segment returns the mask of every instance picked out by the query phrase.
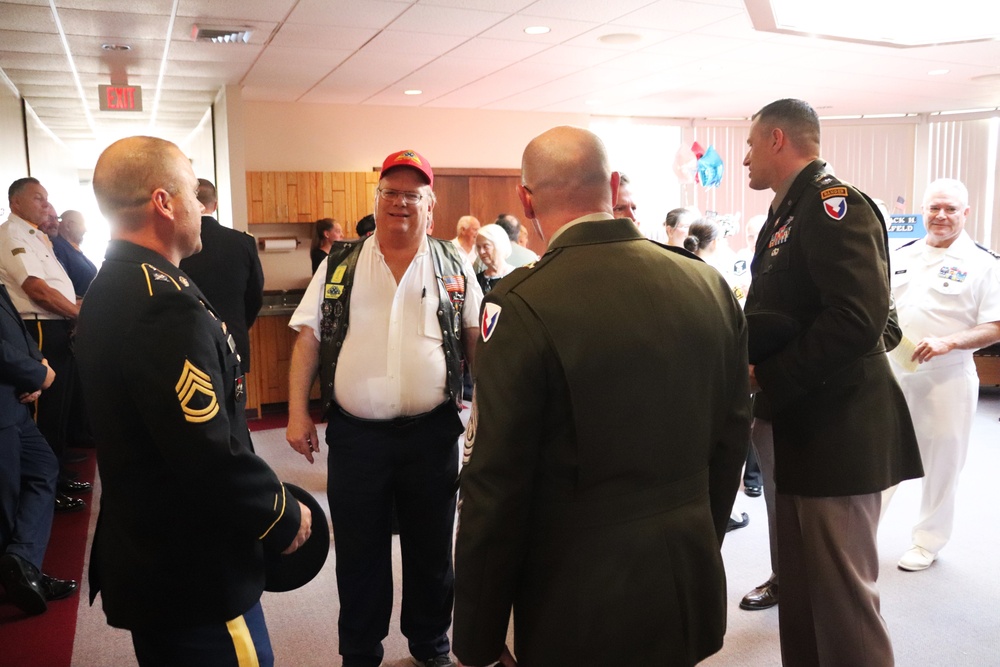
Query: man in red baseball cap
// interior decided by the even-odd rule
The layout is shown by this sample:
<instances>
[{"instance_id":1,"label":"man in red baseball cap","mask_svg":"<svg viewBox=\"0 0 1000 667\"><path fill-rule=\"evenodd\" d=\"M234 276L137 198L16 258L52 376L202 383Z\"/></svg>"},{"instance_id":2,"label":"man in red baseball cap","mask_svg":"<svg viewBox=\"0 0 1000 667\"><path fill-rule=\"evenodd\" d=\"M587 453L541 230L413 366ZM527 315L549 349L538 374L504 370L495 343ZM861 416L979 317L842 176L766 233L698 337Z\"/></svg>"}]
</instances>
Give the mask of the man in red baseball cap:
<instances>
[{"instance_id":1,"label":"man in red baseball cap","mask_svg":"<svg viewBox=\"0 0 1000 667\"><path fill-rule=\"evenodd\" d=\"M313 278L289 325L299 332L291 359L288 443L311 463L319 447L318 435L308 411L310 389L317 374L321 377L328 457L328 497L334 532L340 602L339 647L345 667L379 666L392 608L391 507L396 503L404 573L401 630L417 663L431 667L451 666L449 634L453 599L452 537L455 518L463 363L471 363L482 294L473 273L452 244L426 234L435 201L431 164L413 149L390 154L384 161L374 203L375 233L363 239L335 243Z\"/></svg>"}]
</instances>

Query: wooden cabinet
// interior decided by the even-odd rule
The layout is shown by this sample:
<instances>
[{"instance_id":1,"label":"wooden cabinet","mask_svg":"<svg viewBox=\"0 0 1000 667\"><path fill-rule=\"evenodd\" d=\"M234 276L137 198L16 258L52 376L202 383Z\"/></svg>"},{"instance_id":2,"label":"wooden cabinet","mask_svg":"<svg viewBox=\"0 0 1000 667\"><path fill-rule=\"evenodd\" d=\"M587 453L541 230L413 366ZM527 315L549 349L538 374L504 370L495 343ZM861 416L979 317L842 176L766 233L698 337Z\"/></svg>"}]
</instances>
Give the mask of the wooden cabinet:
<instances>
[{"instance_id":1,"label":"wooden cabinet","mask_svg":"<svg viewBox=\"0 0 1000 667\"><path fill-rule=\"evenodd\" d=\"M378 172L247 172L248 222L252 224L271 223L311 223L320 218L333 218L352 228L355 221L372 212Z\"/></svg>"},{"instance_id":2,"label":"wooden cabinet","mask_svg":"<svg viewBox=\"0 0 1000 667\"><path fill-rule=\"evenodd\" d=\"M259 416L261 406L274 403L288 403L288 376L292 349L297 333L288 327L291 315L269 315L258 317L250 331L251 357L251 372L248 376L248 395L247 410L256 410ZM310 398L315 399L319 398L319 386L317 381L313 386Z\"/></svg>"}]
</instances>

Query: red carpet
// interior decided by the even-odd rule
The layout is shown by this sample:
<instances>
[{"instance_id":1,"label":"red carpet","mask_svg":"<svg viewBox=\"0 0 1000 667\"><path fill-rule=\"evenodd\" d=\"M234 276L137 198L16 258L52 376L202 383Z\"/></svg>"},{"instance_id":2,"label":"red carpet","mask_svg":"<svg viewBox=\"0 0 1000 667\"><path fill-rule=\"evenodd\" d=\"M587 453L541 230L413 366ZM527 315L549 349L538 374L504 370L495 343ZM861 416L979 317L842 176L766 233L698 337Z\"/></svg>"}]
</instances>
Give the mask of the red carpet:
<instances>
[{"instance_id":1,"label":"red carpet","mask_svg":"<svg viewBox=\"0 0 1000 667\"><path fill-rule=\"evenodd\" d=\"M77 592L67 599L51 602L46 613L36 616L27 616L16 607L6 602L5 595L0 597L0 667L67 667L71 662L76 625L79 596L86 593L86 586L82 578L84 557L87 544L89 520L92 503L91 494L81 494L88 504L85 510L69 514L55 513L51 536L43 565L43 572L57 578L76 579L81 585ZM95 449L77 450L88 454L87 461L70 466L79 473L80 481L93 481L96 467Z\"/></svg>"}]
</instances>

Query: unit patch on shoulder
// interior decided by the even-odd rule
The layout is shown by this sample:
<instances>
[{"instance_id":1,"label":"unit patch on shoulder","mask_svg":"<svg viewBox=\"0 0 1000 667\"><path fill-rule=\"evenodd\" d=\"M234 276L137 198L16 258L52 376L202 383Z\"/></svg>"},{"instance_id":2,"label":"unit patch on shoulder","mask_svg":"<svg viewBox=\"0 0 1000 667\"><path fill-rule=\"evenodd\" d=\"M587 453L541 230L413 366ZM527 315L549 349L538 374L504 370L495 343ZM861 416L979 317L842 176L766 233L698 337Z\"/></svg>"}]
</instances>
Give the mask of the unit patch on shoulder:
<instances>
[{"instance_id":1,"label":"unit patch on shoulder","mask_svg":"<svg viewBox=\"0 0 1000 667\"><path fill-rule=\"evenodd\" d=\"M210 376L192 364L189 360L185 360L180 377L175 387L180 406L186 421L193 423L203 423L213 418L219 411L219 406Z\"/></svg>"},{"instance_id":2,"label":"unit patch on shoulder","mask_svg":"<svg viewBox=\"0 0 1000 667\"><path fill-rule=\"evenodd\" d=\"M22 247L18 247L20 248L13 248L11 251L12 255L15 256L26 253L26 249Z\"/></svg>"},{"instance_id":3,"label":"unit patch on shoulder","mask_svg":"<svg viewBox=\"0 0 1000 667\"><path fill-rule=\"evenodd\" d=\"M494 303L488 302L483 305L483 311L481 323L481 333L483 342L487 342L495 331L502 308Z\"/></svg>"},{"instance_id":4,"label":"unit patch on shoulder","mask_svg":"<svg viewBox=\"0 0 1000 667\"><path fill-rule=\"evenodd\" d=\"M324 299L339 299L342 295L344 291L343 285L339 284L326 284L324 292Z\"/></svg>"},{"instance_id":5,"label":"unit patch on shoulder","mask_svg":"<svg viewBox=\"0 0 1000 667\"><path fill-rule=\"evenodd\" d=\"M823 200L823 204L824 210L829 217L837 221L841 220L846 216L847 210L847 202L845 197L841 196L832 196Z\"/></svg>"}]
</instances>

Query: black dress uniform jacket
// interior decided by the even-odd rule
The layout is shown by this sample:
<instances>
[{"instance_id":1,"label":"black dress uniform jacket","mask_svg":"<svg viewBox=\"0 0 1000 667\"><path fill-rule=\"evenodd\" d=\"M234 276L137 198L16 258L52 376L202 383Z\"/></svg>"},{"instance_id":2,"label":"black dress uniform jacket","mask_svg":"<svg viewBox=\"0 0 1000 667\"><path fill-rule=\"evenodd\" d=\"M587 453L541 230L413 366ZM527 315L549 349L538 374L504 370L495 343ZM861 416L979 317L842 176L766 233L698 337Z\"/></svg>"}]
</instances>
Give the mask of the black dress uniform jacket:
<instances>
[{"instance_id":1,"label":"black dress uniform jacket","mask_svg":"<svg viewBox=\"0 0 1000 667\"><path fill-rule=\"evenodd\" d=\"M201 236L203 247L201 251L181 261L180 267L196 284L227 325L229 331L234 337L244 373L250 371L250 358L249 330L255 321L262 306L264 276L254 238L248 234L222 226L213 216L202 216Z\"/></svg>"},{"instance_id":2,"label":"black dress uniform jacket","mask_svg":"<svg viewBox=\"0 0 1000 667\"><path fill-rule=\"evenodd\" d=\"M20 402L19 397L22 393L36 391L44 383L48 370L41 362L43 357L34 341L27 332L23 321L10 299L6 286L0 284L0 428L6 428L20 421L30 408Z\"/></svg>"},{"instance_id":3,"label":"black dress uniform jacket","mask_svg":"<svg viewBox=\"0 0 1000 667\"><path fill-rule=\"evenodd\" d=\"M112 240L105 261L84 302L78 324L77 347L81 377L96 437L103 492L90 563L91 602L100 590L108 623L127 629L221 623L241 615L260 599L264 583L263 547L280 552L292 542L300 523L299 507L265 462L252 453L246 421L243 377L231 337L224 332L221 319L186 275L157 253L126 241Z\"/></svg>"},{"instance_id":4,"label":"black dress uniform jacket","mask_svg":"<svg viewBox=\"0 0 1000 667\"><path fill-rule=\"evenodd\" d=\"M889 271L885 225L862 193L831 174L822 160L814 160L801 171L759 235L751 269L753 278L745 307L746 314L769 310L793 317L800 324L800 334L777 353L756 365L755 373L769 407L774 433L776 487L779 493L809 496L842 496L874 493L923 473L907 405L889 367L882 338L890 312ZM825 211L828 204L837 216L844 205L843 217L837 220Z\"/></svg>"},{"instance_id":5,"label":"black dress uniform jacket","mask_svg":"<svg viewBox=\"0 0 1000 667\"><path fill-rule=\"evenodd\" d=\"M726 623L726 585L720 546L745 461L749 428L746 320L722 275L707 264L678 255L644 238L628 219L581 222L563 231L535 267L516 269L486 296L477 360L474 409L466 439L471 451L461 477L461 508L456 550L455 654L470 664L484 664L500 655L513 605L517 659L523 667L563 665L690 665L720 649Z\"/></svg>"}]
</instances>

